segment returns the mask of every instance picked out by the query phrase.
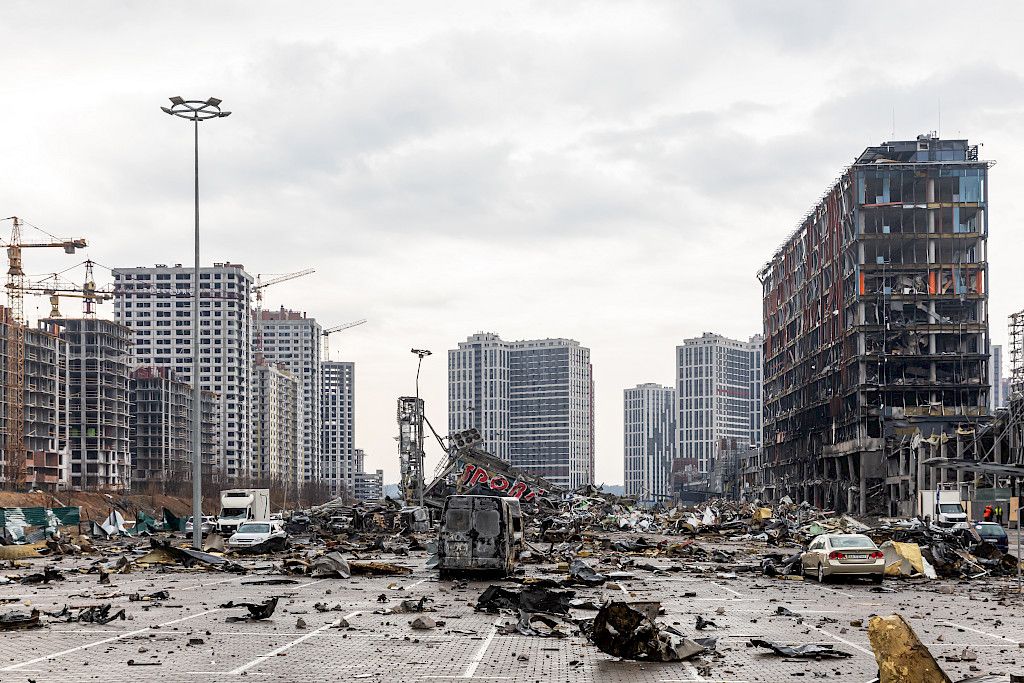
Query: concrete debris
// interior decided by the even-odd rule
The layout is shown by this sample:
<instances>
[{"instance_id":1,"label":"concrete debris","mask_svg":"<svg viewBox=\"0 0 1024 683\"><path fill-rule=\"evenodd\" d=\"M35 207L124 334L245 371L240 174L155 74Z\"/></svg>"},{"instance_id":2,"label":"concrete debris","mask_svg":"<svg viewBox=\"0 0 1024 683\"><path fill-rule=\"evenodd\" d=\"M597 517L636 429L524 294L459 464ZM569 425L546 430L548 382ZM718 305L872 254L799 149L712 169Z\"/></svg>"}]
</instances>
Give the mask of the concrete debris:
<instances>
[{"instance_id":1,"label":"concrete debris","mask_svg":"<svg viewBox=\"0 0 1024 683\"><path fill-rule=\"evenodd\" d=\"M426 604L430 599L424 596L417 600L404 600L394 606L380 609L375 611L375 613L384 614L415 613L420 612L435 612L436 609Z\"/></svg>"},{"instance_id":2,"label":"concrete debris","mask_svg":"<svg viewBox=\"0 0 1024 683\"><path fill-rule=\"evenodd\" d=\"M359 574L368 575L407 575L412 573L412 569L406 566L390 563L375 561L351 561L349 566L353 575Z\"/></svg>"},{"instance_id":3,"label":"concrete debris","mask_svg":"<svg viewBox=\"0 0 1024 683\"><path fill-rule=\"evenodd\" d=\"M878 665L879 673L879 683L952 683L951 679L943 672L929 650L919 639L909 624L899 614L886 617L876 616L870 619L868 626L868 637Z\"/></svg>"},{"instance_id":4,"label":"concrete debris","mask_svg":"<svg viewBox=\"0 0 1024 683\"><path fill-rule=\"evenodd\" d=\"M635 603L613 601L601 607L593 622L589 637L601 651L614 656L630 659L642 659L665 662L686 660L707 651L706 647L684 636L674 629L654 622L661 604L655 602Z\"/></svg>"},{"instance_id":5,"label":"concrete debris","mask_svg":"<svg viewBox=\"0 0 1024 683\"><path fill-rule=\"evenodd\" d=\"M428 616L420 616L409 622L412 629L426 630L435 628L437 626L437 622L432 618Z\"/></svg>"}]
</instances>

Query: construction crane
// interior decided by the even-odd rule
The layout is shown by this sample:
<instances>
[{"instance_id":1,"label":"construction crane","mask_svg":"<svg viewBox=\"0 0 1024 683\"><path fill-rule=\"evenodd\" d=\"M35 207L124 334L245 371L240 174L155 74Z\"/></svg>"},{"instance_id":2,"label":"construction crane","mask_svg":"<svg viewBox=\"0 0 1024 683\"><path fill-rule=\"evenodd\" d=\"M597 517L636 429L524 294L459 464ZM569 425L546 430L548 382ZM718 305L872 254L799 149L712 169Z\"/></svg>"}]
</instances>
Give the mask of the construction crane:
<instances>
[{"instance_id":1,"label":"construction crane","mask_svg":"<svg viewBox=\"0 0 1024 683\"><path fill-rule=\"evenodd\" d=\"M263 348L264 350L262 327L263 289L270 286L315 273L315 269L308 268L300 271L278 275L266 281L262 280L262 275L258 274L253 288L256 298L256 304L254 316L256 321L256 364L263 364L264 360Z\"/></svg>"},{"instance_id":2,"label":"construction crane","mask_svg":"<svg viewBox=\"0 0 1024 683\"><path fill-rule=\"evenodd\" d=\"M331 334L361 325L367 322L366 318L360 320L344 323L334 327L323 330L323 339L324 358L329 361L330 360L329 339Z\"/></svg>"},{"instance_id":3,"label":"construction crane","mask_svg":"<svg viewBox=\"0 0 1024 683\"><path fill-rule=\"evenodd\" d=\"M68 255L88 245L84 238L54 238L44 241L22 241L22 220L17 217L9 217L13 225L10 239L6 248L9 263L7 289L9 310L5 322L8 326L6 368L7 372L5 385L7 409L4 473L4 477L7 482L23 483L26 475L25 468L26 455L24 426L25 344L24 290L25 286L25 273L23 267L22 248L63 248Z\"/></svg>"},{"instance_id":4,"label":"construction crane","mask_svg":"<svg viewBox=\"0 0 1024 683\"><path fill-rule=\"evenodd\" d=\"M101 302L111 300L117 295L113 290L97 288L93 275L93 268L94 262L88 260L81 264L85 266L85 282L80 286L70 282L63 281L55 274L38 282L27 282L20 288L23 293L48 295L51 308L49 318L58 318L63 317L58 304L61 297L79 298L83 300L83 318L94 318L96 314L96 305Z\"/></svg>"}]
</instances>

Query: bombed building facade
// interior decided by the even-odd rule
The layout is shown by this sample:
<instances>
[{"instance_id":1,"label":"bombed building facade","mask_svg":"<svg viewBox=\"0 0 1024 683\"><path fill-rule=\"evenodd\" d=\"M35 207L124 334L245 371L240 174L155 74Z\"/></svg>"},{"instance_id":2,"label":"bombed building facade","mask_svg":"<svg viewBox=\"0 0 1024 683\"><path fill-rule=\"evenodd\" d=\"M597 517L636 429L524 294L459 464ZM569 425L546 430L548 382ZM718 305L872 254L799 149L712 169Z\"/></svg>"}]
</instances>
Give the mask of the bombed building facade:
<instances>
[{"instance_id":1,"label":"bombed building facade","mask_svg":"<svg viewBox=\"0 0 1024 683\"><path fill-rule=\"evenodd\" d=\"M923 467L926 459L947 457L957 434L967 434L989 419L989 349L987 233L987 162L979 160L977 148L964 140L945 140L926 134L915 140L889 142L865 149L811 210L758 274L763 288L764 358L764 451L757 456L758 490L768 500L786 495L818 505L858 513L907 513L917 492L934 484L958 481L955 469Z\"/></svg>"}]
</instances>

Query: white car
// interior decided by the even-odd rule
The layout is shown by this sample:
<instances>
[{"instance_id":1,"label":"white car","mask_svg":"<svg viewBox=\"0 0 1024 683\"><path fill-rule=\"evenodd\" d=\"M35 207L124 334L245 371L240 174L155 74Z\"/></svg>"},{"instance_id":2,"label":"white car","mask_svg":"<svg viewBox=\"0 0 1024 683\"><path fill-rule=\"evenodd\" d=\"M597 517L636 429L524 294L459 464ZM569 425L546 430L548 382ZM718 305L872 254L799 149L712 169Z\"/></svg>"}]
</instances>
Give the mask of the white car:
<instances>
[{"instance_id":1,"label":"white car","mask_svg":"<svg viewBox=\"0 0 1024 683\"><path fill-rule=\"evenodd\" d=\"M251 521L241 524L236 532L227 541L228 547L239 548L252 546L279 538L283 544L287 539L287 534L280 523L276 521L257 522Z\"/></svg>"},{"instance_id":2,"label":"white car","mask_svg":"<svg viewBox=\"0 0 1024 683\"><path fill-rule=\"evenodd\" d=\"M213 528L217 519L212 516L203 516L201 519L201 525L200 529L203 534L209 533ZM189 516L186 521L185 528L185 532L191 534L194 528L193 521L193 517Z\"/></svg>"}]
</instances>

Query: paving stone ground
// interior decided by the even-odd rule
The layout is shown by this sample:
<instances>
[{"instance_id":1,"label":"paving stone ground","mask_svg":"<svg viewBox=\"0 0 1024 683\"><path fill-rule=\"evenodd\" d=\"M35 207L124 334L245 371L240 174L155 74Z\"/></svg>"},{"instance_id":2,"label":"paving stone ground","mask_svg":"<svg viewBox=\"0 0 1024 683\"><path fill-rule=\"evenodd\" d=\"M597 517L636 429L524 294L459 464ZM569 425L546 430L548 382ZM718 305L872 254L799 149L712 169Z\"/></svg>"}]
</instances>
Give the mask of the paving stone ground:
<instances>
[{"instance_id":1,"label":"paving stone ground","mask_svg":"<svg viewBox=\"0 0 1024 683\"><path fill-rule=\"evenodd\" d=\"M812 581L786 581L749 574L723 579L727 566L704 565L705 573L676 572L660 574L639 570L616 586L575 589L580 597L661 601L665 613L660 619L693 636L718 636L718 655L681 663L621 661L604 654L578 634L562 639L504 635L498 631L511 617L475 612L471 606L491 581L471 581L464 587L439 579L422 552L408 557L381 557L415 568L410 576L318 580L302 578L294 585L265 586L245 585L260 578L255 571L239 576L204 571L151 569L112 577L111 585L98 585L96 574L73 574L87 559L31 560L37 569L51 563L68 571L68 580L44 586L0 585L1 612L28 604L47 610L109 602L126 609L129 619L104 625L50 623L45 629L0 633L0 681L195 681L249 677L263 681L306 681L433 682L465 679L487 681L628 681L658 683L735 683L824 678L865 683L877 674L865 627L870 615L903 614L954 680L984 673L1024 673L1024 604L1011 589L1011 581L935 582L885 581L893 593L875 593L867 583L818 584ZM795 643L826 643L854 655L847 660L789 661L746 646L751 637ZM404 598L429 597L438 611L429 616L446 623L430 631L413 630L408 623L417 615L376 615L378 595L388 595L390 605ZM266 621L227 623L226 618L241 612L218 607L229 601L259 601L279 595L278 611ZM126 594L167 590L171 599L156 605L129 601ZM697 633L693 627L698 614L713 620L719 628ZM976 654L976 662L945 662L944 656L961 654L967 647ZM528 566L530 575L558 576L553 567ZM664 569L693 563L661 558L651 561ZM244 561L251 570L270 570L273 561ZM323 602L340 610L321 614L312 606ZM700 541L703 546L736 549L735 544ZM347 630L332 627L341 616L351 624ZM800 617L775 615L781 605ZM28 570L0 570L0 574L16 577ZM575 617L593 616L593 612L575 611ZM295 628L301 616L307 628Z\"/></svg>"}]
</instances>

